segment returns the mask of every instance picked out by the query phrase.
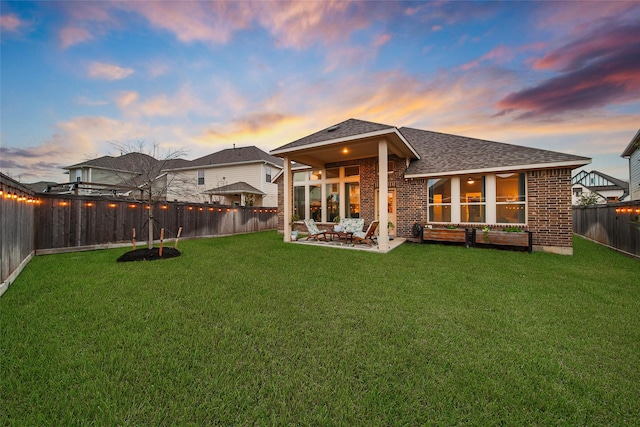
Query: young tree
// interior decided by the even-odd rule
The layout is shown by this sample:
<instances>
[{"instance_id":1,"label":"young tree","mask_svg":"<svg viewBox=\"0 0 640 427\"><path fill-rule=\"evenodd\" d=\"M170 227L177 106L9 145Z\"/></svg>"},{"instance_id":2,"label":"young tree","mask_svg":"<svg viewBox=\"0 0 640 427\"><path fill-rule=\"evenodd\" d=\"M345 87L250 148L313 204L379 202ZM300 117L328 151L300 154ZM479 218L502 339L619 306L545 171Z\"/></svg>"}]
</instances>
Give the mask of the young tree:
<instances>
[{"instance_id":1,"label":"young tree","mask_svg":"<svg viewBox=\"0 0 640 427\"><path fill-rule=\"evenodd\" d=\"M599 204L604 202L604 198L597 193L589 191L586 191L581 193L578 199L579 205L584 206L590 206Z\"/></svg>"},{"instance_id":2,"label":"young tree","mask_svg":"<svg viewBox=\"0 0 640 427\"><path fill-rule=\"evenodd\" d=\"M121 152L119 169L115 171L121 181L121 185L131 191L130 196L136 200L146 204L148 215L148 248L153 249L153 236L154 218L153 211L154 205L157 201L166 200L169 187L173 185L178 185L182 188L190 188L188 184L194 180L182 174L167 174L166 170L186 161L180 158L185 155L186 151L182 149L164 150L156 143L148 145L143 141L120 143L116 142L110 143Z\"/></svg>"}]
</instances>

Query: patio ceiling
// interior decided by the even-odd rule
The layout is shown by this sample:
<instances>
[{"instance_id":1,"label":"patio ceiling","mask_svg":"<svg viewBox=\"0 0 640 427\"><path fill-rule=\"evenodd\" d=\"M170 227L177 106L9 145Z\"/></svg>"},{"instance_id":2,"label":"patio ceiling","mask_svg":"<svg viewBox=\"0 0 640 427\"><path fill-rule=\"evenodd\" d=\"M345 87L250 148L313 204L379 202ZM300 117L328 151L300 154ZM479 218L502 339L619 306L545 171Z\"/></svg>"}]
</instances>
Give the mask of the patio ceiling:
<instances>
[{"instance_id":1,"label":"patio ceiling","mask_svg":"<svg viewBox=\"0 0 640 427\"><path fill-rule=\"evenodd\" d=\"M313 167L321 168L330 163L374 157L378 157L378 142L383 139L387 140L389 154L395 154L402 158L415 158L419 157L413 148L397 130L394 128L381 131L335 139L307 145L272 151L272 154L281 157L288 156L290 160Z\"/></svg>"}]
</instances>

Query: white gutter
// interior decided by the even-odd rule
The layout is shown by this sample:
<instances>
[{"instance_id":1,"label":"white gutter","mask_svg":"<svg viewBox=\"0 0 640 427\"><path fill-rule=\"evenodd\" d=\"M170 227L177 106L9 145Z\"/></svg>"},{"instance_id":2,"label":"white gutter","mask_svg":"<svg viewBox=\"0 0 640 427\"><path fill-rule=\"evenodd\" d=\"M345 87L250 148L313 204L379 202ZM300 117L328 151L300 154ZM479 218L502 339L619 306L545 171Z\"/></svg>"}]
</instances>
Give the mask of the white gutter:
<instances>
[{"instance_id":1,"label":"white gutter","mask_svg":"<svg viewBox=\"0 0 640 427\"><path fill-rule=\"evenodd\" d=\"M567 167L571 166L576 167L583 166L591 163L591 160L579 163L571 161L548 163L533 164L513 166L503 166L490 168L486 168L462 170L417 174L405 174L405 178L409 179L437 177L448 176L497 172L520 170L545 169Z\"/></svg>"}]
</instances>

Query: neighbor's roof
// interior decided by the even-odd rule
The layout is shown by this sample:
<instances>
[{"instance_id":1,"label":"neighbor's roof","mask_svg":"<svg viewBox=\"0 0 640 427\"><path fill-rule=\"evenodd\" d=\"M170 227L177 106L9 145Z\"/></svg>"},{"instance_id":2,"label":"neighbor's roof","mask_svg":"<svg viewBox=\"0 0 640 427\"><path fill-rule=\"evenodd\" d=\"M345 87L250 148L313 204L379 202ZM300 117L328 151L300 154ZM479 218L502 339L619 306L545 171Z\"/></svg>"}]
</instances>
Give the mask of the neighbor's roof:
<instances>
[{"instance_id":1,"label":"neighbor's roof","mask_svg":"<svg viewBox=\"0 0 640 427\"><path fill-rule=\"evenodd\" d=\"M206 166L219 166L232 164L245 163L264 162L269 163L281 168L283 167L283 160L277 157L273 156L254 146L225 149L199 158L171 169L185 169L196 168Z\"/></svg>"},{"instance_id":2,"label":"neighbor's roof","mask_svg":"<svg viewBox=\"0 0 640 427\"><path fill-rule=\"evenodd\" d=\"M621 156L622 157L628 157L632 155L637 149L640 149L640 128L623 152Z\"/></svg>"},{"instance_id":3,"label":"neighbor's roof","mask_svg":"<svg viewBox=\"0 0 640 427\"><path fill-rule=\"evenodd\" d=\"M87 167L134 172L138 172L141 168L145 168L158 162L156 159L146 154L137 152L132 152L117 157L105 156L83 162L62 168L67 170Z\"/></svg>"},{"instance_id":4,"label":"neighbor's roof","mask_svg":"<svg viewBox=\"0 0 640 427\"><path fill-rule=\"evenodd\" d=\"M229 194L243 193L248 194L253 194L264 195L267 194L246 183L241 181L227 185L222 186L204 191L202 194L220 195Z\"/></svg>"},{"instance_id":5,"label":"neighbor's roof","mask_svg":"<svg viewBox=\"0 0 640 427\"><path fill-rule=\"evenodd\" d=\"M460 136L403 127L399 130L421 155L421 159L413 161L405 173L405 177L432 176L445 174L450 176L457 173L484 172L515 169L570 166L575 167L590 163L591 158L557 152Z\"/></svg>"}]
</instances>

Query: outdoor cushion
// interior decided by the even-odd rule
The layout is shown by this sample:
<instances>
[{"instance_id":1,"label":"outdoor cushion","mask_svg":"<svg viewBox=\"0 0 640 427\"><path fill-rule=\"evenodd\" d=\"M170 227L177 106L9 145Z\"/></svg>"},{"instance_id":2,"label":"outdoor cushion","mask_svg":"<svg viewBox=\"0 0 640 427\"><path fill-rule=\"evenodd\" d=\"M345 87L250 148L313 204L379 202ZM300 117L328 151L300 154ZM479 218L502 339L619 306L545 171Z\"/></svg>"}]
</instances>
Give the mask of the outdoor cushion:
<instances>
[{"instance_id":1,"label":"outdoor cushion","mask_svg":"<svg viewBox=\"0 0 640 427\"><path fill-rule=\"evenodd\" d=\"M326 239L326 230L320 230L317 226L317 225L313 219L305 219L304 222L307 228L309 234L307 238L307 240L312 239L319 240L321 236L324 239Z\"/></svg>"},{"instance_id":2,"label":"outdoor cushion","mask_svg":"<svg viewBox=\"0 0 640 427\"><path fill-rule=\"evenodd\" d=\"M373 237L380 221L375 220L370 223L368 228L366 232L362 231L357 231L353 233L352 238L355 243L367 243L370 247L373 243Z\"/></svg>"},{"instance_id":3,"label":"outdoor cushion","mask_svg":"<svg viewBox=\"0 0 640 427\"><path fill-rule=\"evenodd\" d=\"M364 225L364 219L360 218L344 218L340 220L339 225L343 227L342 229L344 232L348 232L352 233L357 232L362 232Z\"/></svg>"}]
</instances>

